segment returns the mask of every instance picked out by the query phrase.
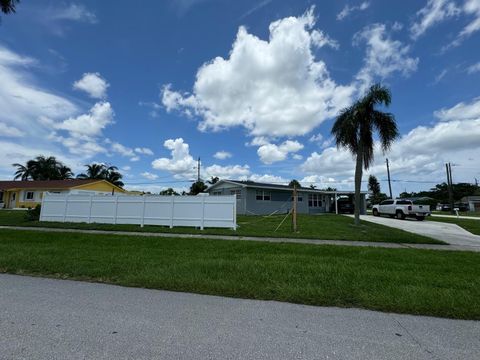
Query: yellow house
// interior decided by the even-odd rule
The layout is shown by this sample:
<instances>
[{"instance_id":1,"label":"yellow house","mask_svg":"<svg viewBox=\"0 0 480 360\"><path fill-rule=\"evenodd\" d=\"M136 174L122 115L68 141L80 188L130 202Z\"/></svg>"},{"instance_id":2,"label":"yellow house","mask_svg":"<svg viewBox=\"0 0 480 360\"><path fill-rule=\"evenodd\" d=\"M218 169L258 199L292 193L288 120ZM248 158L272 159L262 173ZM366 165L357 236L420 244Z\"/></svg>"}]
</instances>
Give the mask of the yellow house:
<instances>
[{"instance_id":1,"label":"yellow house","mask_svg":"<svg viewBox=\"0 0 480 360\"><path fill-rule=\"evenodd\" d=\"M0 181L0 208L32 208L41 203L42 197L44 192L61 193L68 193L73 194L77 193L86 194L104 194L127 193L127 191L105 180L85 179L71 179L67 180L28 181Z\"/></svg>"}]
</instances>

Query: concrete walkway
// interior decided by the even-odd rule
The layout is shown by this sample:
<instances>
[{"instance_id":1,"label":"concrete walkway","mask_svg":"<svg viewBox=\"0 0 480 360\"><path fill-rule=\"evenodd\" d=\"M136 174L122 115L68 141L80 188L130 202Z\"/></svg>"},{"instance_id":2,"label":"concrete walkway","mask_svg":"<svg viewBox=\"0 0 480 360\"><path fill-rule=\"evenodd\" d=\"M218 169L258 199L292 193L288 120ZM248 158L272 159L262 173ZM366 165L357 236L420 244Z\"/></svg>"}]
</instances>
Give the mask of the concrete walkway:
<instances>
[{"instance_id":1,"label":"concrete walkway","mask_svg":"<svg viewBox=\"0 0 480 360\"><path fill-rule=\"evenodd\" d=\"M197 359L373 359L480 359L480 322L394 314L360 310L306 306L270 301L249 300L123 287L110 285L9 275L0 275L0 359Z\"/></svg>"},{"instance_id":2,"label":"concrete walkway","mask_svg":"<svg viewBox=\"0 0 480 360\"><path fill-rule=\"evenodd\" d=\"M467 246L476 248L480 248L480 236L472 234L459 226L455 224L432 221L418 221L415 219L410 219L400 220L387 217L375 217L371 215L362 215L361 220L396 228L406 231L440 240L452 245L463 246Z\"/></svg>"},{"instance_id":3,"label":"concrete walkway","mask_svg":"<svg viewBox=\"0 0 480 360\"><path fill-rule=\"evenodd\" d=\"M53 228L36 227L0 226L0 230L4 229L25 231L67 233L79 233L109 235L134 236L152 237L175 238L200 239L208 239L232 241L256 241L278 243L295 243L317 245L335 245L344 246L367 247L394 248L404 248L423 249L453 251L467 251L480 252L480 246L460 245L446 245L424 244L395 243L381 242L370 242L360 241L338 240L304 239L300 238L280 238L258 237L240 236L218 235L187 234L165 233L141 232L96 230Z\"/></svg>"}]
</instances>

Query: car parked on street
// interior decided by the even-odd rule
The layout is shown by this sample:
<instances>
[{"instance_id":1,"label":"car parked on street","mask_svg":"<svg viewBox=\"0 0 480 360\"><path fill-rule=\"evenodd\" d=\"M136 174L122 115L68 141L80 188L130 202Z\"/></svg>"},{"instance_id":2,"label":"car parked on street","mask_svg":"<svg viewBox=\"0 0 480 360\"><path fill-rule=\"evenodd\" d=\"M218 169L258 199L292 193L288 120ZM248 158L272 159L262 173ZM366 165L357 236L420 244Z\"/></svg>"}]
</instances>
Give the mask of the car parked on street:
<instances>
[{"instance_id":1,"label":"car parked on street","mask_svg":"<svg viewBox=\"0 0 480 360\"><path fill-rule=\"evenodd\" d=\"M426 216L430 215L430 205L415 205L411 200L403 199L389 199L383 201L379 204L373 206L372 212L374 216L388 215L391 217L395 217L398 219L404 219L407 217L411 217L415 218L420 221L424 220Z\"/></svg>"}]
</instances>

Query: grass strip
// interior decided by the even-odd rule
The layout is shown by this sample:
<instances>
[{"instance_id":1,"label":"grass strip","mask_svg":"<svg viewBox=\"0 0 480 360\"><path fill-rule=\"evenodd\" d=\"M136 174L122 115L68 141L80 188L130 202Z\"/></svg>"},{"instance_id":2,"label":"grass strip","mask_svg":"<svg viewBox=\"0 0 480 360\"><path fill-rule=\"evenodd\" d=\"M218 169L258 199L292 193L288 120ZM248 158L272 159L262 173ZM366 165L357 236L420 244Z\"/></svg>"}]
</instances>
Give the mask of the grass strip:
<instances>
[{"instance_id":1,"label":"grass strip","mask_svg":"<svg viewBox=\"0 0 480 360\"><path fill-rule=\"evenodd\" d=\"M190 227L176 227L171 229L167 227L157 226L146 226L142 228L137 225L124 225L73 223L42 222L25 220L25 213L21 211L1 210L0 215L0 225L80 229L131 231L158 232L175 234L176 233L219 235L302 238L333 240L344 240L405 243L445 244L445 243L434 239L393 228L364 221L360 227L354 226L352 218L333 214L311 215L298 215L298 232L294 234L288 219L276 232L275 230L285 216L282 215L268 217L258 216L238 216L237 221L239 228L235 231L228 229L210 228L201 230Z\"/></svg>"},{"instance_id":2,"label":"grass strip","mask_svg":"<svg viewBox=\"0 0 480 360\"><path fill-rule=\"evenodd\" d=\"M256 299L274 300L314 305L363 308L391 312L427 315L463 319L480 319L480 254L469 252L447 252L411 249L364 248L343 246L265 243L261 242L166 238L149 238L129 236L99 235L64 233L50 233L10 230L0 230L0 272L93 281L129 286Z\"/></svg>"}]
</instances>

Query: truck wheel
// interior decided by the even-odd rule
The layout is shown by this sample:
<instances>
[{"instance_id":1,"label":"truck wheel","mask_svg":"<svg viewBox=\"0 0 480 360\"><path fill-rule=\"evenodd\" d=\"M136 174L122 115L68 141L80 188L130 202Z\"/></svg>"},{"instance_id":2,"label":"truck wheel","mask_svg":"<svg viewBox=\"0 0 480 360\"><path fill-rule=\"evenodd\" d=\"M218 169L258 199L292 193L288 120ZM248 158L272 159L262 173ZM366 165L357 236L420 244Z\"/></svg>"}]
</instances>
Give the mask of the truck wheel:
<instances>
[{"instance_id":1,"label":"truck wheel","mask_svg":"<svg viewBox=\"0 0 480 360\"><path fill-rule=\"evenodd\" d=\"M405 218L405 216L403 212L399 210L396 213L396 218L402 220L406 219Z\"/></svg>"},{"instance_id":2,"label":"truck wheel","mask_svg":"<svg viewBox=\"0 0 480 360\"><path fill-rule=\"evenodd\" d=\"M416 216L416 219L419 221L423 221L425 218L425 216Z\"/></svg>"},{"instance_id":3,"label":"truck wheel","mask_svg":"<svg viewBox=\"0 0 480 360\"><path fill-rule=\"evenodd\" d=\"M379 216L378 210L377 209L373 209L373 216Z\"/></svg>"}]
</instances>

